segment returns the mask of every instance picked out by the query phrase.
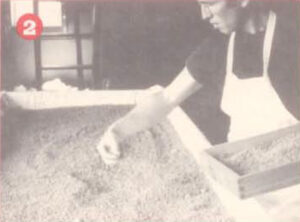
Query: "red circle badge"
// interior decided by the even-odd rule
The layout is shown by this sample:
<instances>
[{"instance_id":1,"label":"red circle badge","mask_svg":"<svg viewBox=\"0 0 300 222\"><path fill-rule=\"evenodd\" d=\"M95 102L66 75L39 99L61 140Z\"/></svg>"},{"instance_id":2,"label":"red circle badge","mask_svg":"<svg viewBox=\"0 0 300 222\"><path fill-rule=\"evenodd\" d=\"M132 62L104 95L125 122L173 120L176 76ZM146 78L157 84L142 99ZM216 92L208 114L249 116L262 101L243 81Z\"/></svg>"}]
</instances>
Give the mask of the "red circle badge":
<instances>
[{"instance_id":1,"label":"red circle badge","mask_svg":"<svg viewBox=\"0 0 300 222\"><path fill-rule=\"evenodd\" d=\"M23 14L25 15L21 16L17 22L17 23L16 27L18 35L24 39L29 40L33 40L38 38L41 34L43 29L43 25L41 20L37 15L33 14Z\"/></svg>"}]
</instances>

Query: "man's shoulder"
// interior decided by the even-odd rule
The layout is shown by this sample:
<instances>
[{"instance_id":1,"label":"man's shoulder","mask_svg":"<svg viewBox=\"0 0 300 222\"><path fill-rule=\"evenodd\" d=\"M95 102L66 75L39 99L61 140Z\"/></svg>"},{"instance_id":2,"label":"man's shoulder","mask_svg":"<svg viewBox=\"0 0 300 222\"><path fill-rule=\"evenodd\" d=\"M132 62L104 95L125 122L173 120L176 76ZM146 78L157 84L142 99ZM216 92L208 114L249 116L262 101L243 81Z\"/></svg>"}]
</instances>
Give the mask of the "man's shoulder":
<instances>
[{"instance_id":1,"label":"man's shoulder","mask_svg":"<svg viewBox=\"0 0 300 222\"><path fill-rule=\"evenodd\" d=\"M191 54L186 61L186 66L189 71L198 81L202 82L209 81L213 76L217 75L221 72L225 72L225 65L227 49L228 40L228 36L221 34L215 33L211 33L210 35L203 39L201 43Z\"/></svg>"},{"instance_id":2,"label":"man's shoulder","mask_svg":"<svg viewBox=\"0 0 300 222\"><path fill-rule=\"evenodd\" d=\"M228 36L217 32L212 32L204 38L192 54L199 54L199 55L203 54L210 55L217 52L217 53L226 52L227 48L228 40Z\"/></svg>"}]
</instances>

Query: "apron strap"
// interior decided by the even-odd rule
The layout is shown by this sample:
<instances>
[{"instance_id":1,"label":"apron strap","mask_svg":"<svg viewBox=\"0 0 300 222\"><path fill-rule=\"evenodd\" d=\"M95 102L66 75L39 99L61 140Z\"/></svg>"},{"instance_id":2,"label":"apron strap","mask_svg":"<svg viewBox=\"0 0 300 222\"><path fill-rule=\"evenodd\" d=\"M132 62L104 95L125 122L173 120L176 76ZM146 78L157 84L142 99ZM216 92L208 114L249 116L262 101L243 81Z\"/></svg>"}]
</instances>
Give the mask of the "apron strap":
<instances>
[{"instance_id":1,"label":"apron strap","mask_svg":"<svg viewBox=\"0 0 300 222\"><path fill-rule=\"evenodd\" d=\"M233 62L234 44L235 40L236 32L233 32L230 36L228 47L227 54L226 71L226 75L230 74L228 73L233 73Z\"/></svg>"},{"instance_id":2,"label":"apron strap","mask_svg":"<svg viewBox=\"0 0 300 222\"><path fill-rule=\"evenodd\" d=\"M272 48L274 35L276 24L276 14L272 11L270 11L268 20L267 25L264 41L263 56L263 75L267 77L268 77L268 70L269 64Z\"/></svg>"}]
</instances>

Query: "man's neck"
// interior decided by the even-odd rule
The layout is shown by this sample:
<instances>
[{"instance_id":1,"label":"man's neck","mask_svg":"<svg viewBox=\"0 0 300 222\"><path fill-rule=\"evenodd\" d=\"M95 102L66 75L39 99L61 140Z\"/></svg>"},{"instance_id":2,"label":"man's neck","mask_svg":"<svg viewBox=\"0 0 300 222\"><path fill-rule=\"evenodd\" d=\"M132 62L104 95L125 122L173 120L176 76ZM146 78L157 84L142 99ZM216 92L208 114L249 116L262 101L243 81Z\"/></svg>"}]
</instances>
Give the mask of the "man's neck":
<instances>
[{"instance_id":1,"label":"man's neck","mask_svg":"<svg viewBox=\"0 0 300 222\"><path fill-rule=\"evenodd\" d=\"M267 23L268 19L269 13L270 12L266 11L264 12L258 13L260 14L254 13L253 15L249 16L247 20L245 22L243 27L243 31L250 34L256 34L256 33L264 31L266 28Z\"/></svg>"}]
</instances>

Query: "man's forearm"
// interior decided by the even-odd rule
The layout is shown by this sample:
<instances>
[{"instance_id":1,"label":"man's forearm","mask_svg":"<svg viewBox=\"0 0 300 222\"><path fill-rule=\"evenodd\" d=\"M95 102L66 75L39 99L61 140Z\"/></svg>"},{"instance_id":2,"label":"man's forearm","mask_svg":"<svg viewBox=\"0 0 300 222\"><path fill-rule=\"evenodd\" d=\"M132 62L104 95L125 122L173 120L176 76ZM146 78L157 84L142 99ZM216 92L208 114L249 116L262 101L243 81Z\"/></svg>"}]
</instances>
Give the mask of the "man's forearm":
<instances>
[{"instance_id":1,"label":"man's forearm","mask_svg":"<svg viewBox=\"0 0 300 222\"><path fill-rule=\"evenodd\" d=\"M185 68L166 88L154 93L150 94L141 100L140 101L133 110L129 112L126 116L117 121L113 129L120 139L126 138L126 137L152 126L162 119L177 106L188 97L200 88L202 88L200 84L196 82Z\"/></svg>"},{"instance_id":2,"label":"man's forearm","mask_svg":"<svg viewBox=\"0 0 300 222\"><path fill-rule=\"evenodd\" d=\"M117 121L114 125L114 131L119 138L121 140L140 131L147 129L161 120L166 117L167 114L173 110L176 104L172 103L166 98L163 90L153 94L146 97L139 103L126 115L122 118Z\"/></svg>"}]
</instances>

